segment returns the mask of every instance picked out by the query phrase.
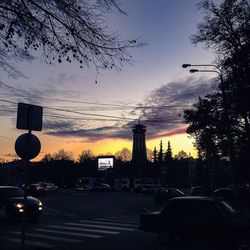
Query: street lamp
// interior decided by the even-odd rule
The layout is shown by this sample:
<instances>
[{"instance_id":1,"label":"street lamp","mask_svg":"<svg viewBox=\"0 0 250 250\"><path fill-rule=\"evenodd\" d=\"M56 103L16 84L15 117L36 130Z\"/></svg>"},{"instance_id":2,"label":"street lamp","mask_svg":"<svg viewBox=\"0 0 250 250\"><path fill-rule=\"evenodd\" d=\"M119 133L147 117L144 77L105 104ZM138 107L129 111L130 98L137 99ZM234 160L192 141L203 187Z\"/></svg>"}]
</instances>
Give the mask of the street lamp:
<instances>
[{"instance_id":1,"label":"street lamp","mask_svg":"<svg viewBox=\"0 0 250 250\"><path fill-rule=\"evenodd\" d=\"M225 90L225 84L224 82L222 70L216 65L212 64L182 64L182 68L195 67L211 67L216 69L207 70L205 69L201 70L197 69L190 69L189 73L195 73L199 72L204 73L216 73L219 75L221 83L222 101L223 113L226 131L226 134L228 138L229 156L230 157L231 173L233 185L236 189L238 185L234 173L235 173L234 168L234 155L233 140L231 132L231 127L229 124L229 115L226 97Z\"/></svg>"}]
</instances>

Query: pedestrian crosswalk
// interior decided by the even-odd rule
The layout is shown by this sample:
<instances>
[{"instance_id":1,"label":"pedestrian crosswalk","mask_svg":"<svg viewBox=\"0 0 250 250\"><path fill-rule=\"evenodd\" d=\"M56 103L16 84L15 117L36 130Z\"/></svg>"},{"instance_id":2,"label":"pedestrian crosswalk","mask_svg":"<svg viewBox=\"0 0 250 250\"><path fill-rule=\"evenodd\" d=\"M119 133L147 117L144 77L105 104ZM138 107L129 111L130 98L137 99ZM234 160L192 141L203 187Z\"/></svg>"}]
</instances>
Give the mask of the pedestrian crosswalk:
<instances>
[{"instance_id":1,"label":"pedestrian crosswalk","mask_svg":"<svg viewBox=\"0 0 250 250\"><path fill-rule=\"evenodd\" d=\"M77 215L65 212L59 210L46 207L45 206L42 214L44 215L57 216L75 217L77 217Z\"/></svg>"},{"instance_id":2,"label":"pedestrian crosswalk","mask_svg":"<svg viewBox=\"0 0 250 250\"><path fill-rule=\"evenodd\" d=\"M132 232L138 229L138 215L132 214L134 215L124 215L113 217L98 218L75 220L71 222L66 222L61 224L53 225L49 225L37 227L27 230L26 235L26 245L32 247L37 247L50 249L54 249L68 243L70 244L74 243L76 244L81 242L87 239L99 239L108 236L115 236L127 232ZM21 232L16 230L10 230L3 235L2 239L5 244L16 244L20 243Z\"/></svg>"}]
</instances>

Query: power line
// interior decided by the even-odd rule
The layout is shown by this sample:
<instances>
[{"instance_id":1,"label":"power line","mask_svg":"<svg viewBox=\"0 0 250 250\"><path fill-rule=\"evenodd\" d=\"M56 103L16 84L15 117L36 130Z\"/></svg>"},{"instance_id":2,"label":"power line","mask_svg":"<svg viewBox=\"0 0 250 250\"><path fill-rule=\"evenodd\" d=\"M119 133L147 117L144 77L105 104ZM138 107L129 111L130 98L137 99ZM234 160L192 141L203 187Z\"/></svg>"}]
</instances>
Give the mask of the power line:
<instances>
[{"instance_id":1,"label":"power line","mask_svg":"<svg viewBox=\"0 0 250 250\"><path fill-rule=\"evenodd\" d=\"M107 118L112 118L108 121L117 121L124 120L131 121L135 121L135 119L118 116L106 115L90 113L83 113L81 112L64 109L61 109L49 107L43 107L46 109L53 110L57 111L70 113L87 116L93 116ZM167 123L180 123L180 121L165 121L161 119L162 120L157 120L151 119L153 120L147 119L149 120L144 120L144 122L150 122ZM80 119L82 118L74 117L60 117L58 116L54 118L58 118L73 119ZM17 105L17 103L10 101L2 99L0 99L0 101L9 103ZM11 110L3 110L1 111L13 112L15 112ZM107 119L100 119L102 120L106 120L107 122ZM49 116L49 115L50 114L46 115ZM52 117L53 113L51 116Z\"/></svg>"},{"instance_id":2,"label":"power line","mask_svg":"<svg viewBox=\"0 0 250 250\"><path fill-rule=\"evenodd\" d=\"M34 97L25 95L21 95L6 93L0 93L0 95L4 95L11 96L27 98L34 99L49 100L62 102L75 103L82 104L97 105L115 107L119 107L129 109L129 108L134 109L156 109L175 108L184 108L188 105L161 105L160 107L145 105L147 106L140 105L136 106L132 106L124 104L125 105L117 104L104 103L96 102L76 101L75 100L63 99L54 98L44 97Z\"/></svg>"},{"instance_id":3,"label":"power line","mask_svg":"<svg viewBox=\"0 0 250 250\"><path fill-rule=\"evenodd\" d=\"M134 119L123 117L116 116L106 115L96 114L84 113L76 111L74 111L63 109L54 108L48 107L43 107L51 110L54 110L59 111L72 113L81 115L92 116L102 117L111 118L115 118L125 120L134 121Z\"/></svg>"}]
</instances>

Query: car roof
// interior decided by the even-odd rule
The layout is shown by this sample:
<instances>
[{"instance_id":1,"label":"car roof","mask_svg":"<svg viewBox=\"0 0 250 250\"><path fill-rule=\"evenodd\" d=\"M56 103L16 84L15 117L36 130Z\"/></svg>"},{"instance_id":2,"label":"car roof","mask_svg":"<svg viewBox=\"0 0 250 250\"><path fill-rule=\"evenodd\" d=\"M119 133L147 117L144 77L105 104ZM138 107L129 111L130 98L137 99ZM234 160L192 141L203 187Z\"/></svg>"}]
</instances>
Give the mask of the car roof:
<instances>
[{"instance_id":1,"label":"car roof","mask_svg":"<svg viewBox=\"0 0 250 250\"><path fill-rule=\"evenodd\" d=\"M0 189L13 188L18 188L20 187L10 186L0 186Z\"/></svg>"},{"instance_id":2,"label":"car roof","mask_svg":"<svg viewBox=\"0 0 250 250\"><path fill-rule=\"evenodd\" d=\"M223 199L219 197L205 196L184 196L182 197L177 197L170 199L173 200L184 200L195 201L193 200L197 201L195 200L202 201L208 201L223 200Z\"/></svg>"}]
</instances>

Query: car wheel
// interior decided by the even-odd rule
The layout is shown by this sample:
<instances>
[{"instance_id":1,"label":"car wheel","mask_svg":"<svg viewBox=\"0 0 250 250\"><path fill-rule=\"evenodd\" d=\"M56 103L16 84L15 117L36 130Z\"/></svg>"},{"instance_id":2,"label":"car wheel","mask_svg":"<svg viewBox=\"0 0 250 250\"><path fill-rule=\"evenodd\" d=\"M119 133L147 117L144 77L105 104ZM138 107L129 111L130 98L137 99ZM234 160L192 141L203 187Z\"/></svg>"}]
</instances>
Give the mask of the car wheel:
<instances>
[{"instance_id":1,"label":"car wheel","mask_svg":"<svg viewBox=\"0 0 250 250\"><path fill-rule=\"evenodd\" d=\"M175 238L173 234L167 229L165 229L161 230L158 234L158 238L160 243L165 246L172 244L174 242L174 238Z\"/></svg>"}]
</instances>

